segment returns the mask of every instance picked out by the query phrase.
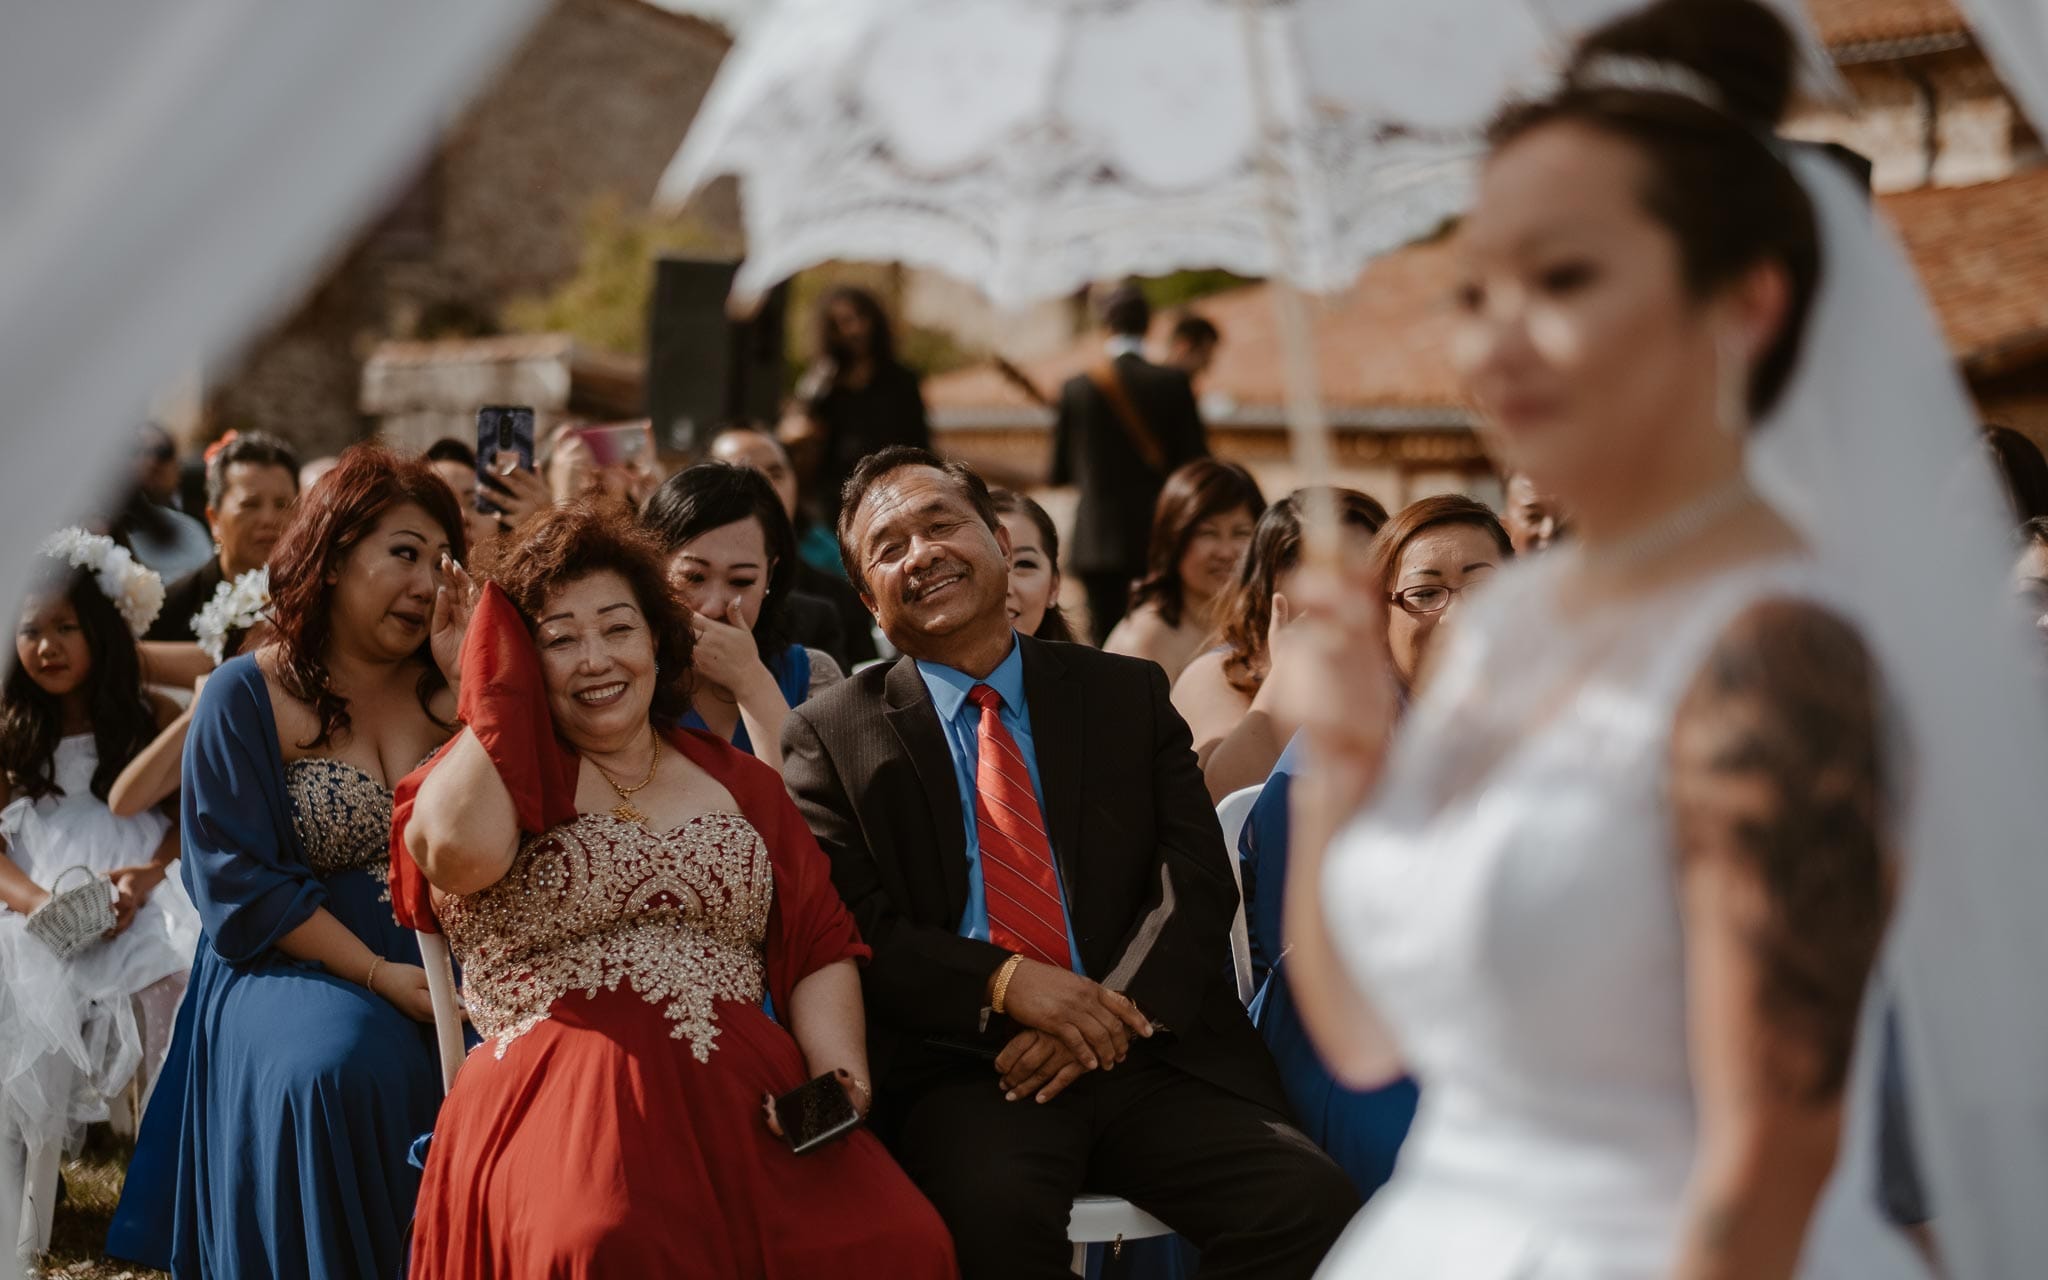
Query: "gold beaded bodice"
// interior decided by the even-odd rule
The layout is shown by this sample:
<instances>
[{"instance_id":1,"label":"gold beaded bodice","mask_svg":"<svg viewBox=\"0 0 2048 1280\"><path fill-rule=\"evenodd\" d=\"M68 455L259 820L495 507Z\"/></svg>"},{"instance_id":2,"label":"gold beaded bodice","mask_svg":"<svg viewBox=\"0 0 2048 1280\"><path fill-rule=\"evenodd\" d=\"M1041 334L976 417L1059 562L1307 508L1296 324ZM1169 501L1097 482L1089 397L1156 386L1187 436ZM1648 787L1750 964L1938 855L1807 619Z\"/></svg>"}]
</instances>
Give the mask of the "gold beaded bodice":
<instances>
[{"instance_id":1,"label":"gold beaded bodice","mask_svg":"<svg viewBox=\"0 0 2048 1280\"><path fill-rule=\"evenodd\" d=\"M340 760L308 756L291 762L285 767L286 789L294 828L311 868L322 877L349 870L364 870L388 884L393 794L367 772Z\"/></svg>"},{"instance_id":2,"label":"gold beaded bodice","mask_svg":"<svg viewBox=\"0 0 2048 1280\"><path fill-rule=\"evenodd\" d=\"M510 1042L546 1018L555 1003L576 990L590 995L626 984L649 1003L660 1006L699 1061L708 1061L717 1034L715 1007L720 999L759 1005L766 980L762 956L773 890L771 862L758 832L737 812L704 814L669 833L657 833L607 814L587 814L524 840L505 878L481 892L444 899L436 910L463 975L463 994L471 1019L502 1056Z\"/></svg>"}]
</instances>

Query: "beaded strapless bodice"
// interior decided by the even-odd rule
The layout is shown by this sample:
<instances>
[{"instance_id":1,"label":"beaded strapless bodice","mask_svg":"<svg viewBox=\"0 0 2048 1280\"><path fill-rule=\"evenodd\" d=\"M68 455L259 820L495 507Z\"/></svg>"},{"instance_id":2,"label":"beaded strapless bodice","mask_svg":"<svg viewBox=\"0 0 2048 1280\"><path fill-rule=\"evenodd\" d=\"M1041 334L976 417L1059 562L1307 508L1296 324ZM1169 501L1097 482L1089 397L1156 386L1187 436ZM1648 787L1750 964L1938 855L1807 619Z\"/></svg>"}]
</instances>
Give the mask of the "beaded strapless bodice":
<instances>
[{"instance_id":1,"label":"beaded strapless bodice","mask_svg":"<svg viewBox=\"0 0 2048 1280\"><path fill-rule=\"evenodd\" d=\"M545 1019L556 1002L575 990L589 995L624 983L676 1024L671 1036L687 1040L696 1059L707 1062L717 1033L715 1007L723 999L758 1006L765 990L762 952L774 887L766 845L743 815L723 812L703 815L669 833L656 833L606 814L586 814L524 841L505 878L478 893L446 899L437 907L442 926L463 971L463 994L471 1019L502 1055L511 1041Z\"/></svg>"},{"instance_id":2,"label":"beaded strapless bodice","mask_svg":"<svg viewBox=\"0 0 2048 1280\"><path fill-rule=\"evenodd\" d=\"M290 762L285 769L287 794L295 831L313 870L322 877L349 870L365 870L388 883L393 801L392 792L360 768L330 758L310 757Z\"/></svg>"}]
</instances>

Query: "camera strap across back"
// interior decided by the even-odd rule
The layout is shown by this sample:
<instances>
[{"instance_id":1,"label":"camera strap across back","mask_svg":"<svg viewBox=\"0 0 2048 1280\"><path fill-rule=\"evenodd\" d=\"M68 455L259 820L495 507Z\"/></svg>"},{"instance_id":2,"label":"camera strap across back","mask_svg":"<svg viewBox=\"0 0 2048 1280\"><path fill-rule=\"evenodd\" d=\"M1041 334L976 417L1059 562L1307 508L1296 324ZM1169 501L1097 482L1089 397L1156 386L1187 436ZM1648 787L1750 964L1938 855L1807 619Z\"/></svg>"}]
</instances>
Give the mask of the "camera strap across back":
<instances>
[{"instance_id":1,"label":"camera strap across back","mask_svg":"<svg viewBox=\"0 0 2048 1280\"><path fill-rule=\"evenodd\" d=\"M1130 442L1149 468L1163 474L1167 469L1164 448L1132 400L1112 361L1104 361L1089 370L1086 377L1109 404Z\"/></svg>"}]
</instances>

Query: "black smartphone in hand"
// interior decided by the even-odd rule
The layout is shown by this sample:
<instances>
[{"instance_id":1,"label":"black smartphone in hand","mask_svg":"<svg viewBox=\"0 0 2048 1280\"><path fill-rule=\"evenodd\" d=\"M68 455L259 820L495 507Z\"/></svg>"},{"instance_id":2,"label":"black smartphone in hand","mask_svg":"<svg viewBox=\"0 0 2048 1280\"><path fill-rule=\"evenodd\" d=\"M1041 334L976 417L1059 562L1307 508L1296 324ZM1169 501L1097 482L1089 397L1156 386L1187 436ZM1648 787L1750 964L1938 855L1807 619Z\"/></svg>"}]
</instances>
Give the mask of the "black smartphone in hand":
<instances>
[{"instance_id":1,"label":"black smartphone in hand","mask_svg":"<svg viewBox=\"0 0 2048 1280\"><path fill-rule=\"evenodd\" d=\"M862 1118L835 1074L825 1074L776 1098L772 1106L784 1136L796 1154L806 1154L857 1128Z\"/></svg>"},{"instance_id":2,"label":"black smartphone in hand","mask_svg":"<svg viewBox=\"0 0 2048 1280\"><path fill-rule=\"evenodd\" d=\"M535 415L531 406L484 406L478 410L477 423L476 465L479 487L476 509L483 514L498 514L501 509L482 495L494 491L503 492L504 488L496 479L502 453L517 454L520 469L533 470L535 454Z\"/></svg>"}]
</instances>

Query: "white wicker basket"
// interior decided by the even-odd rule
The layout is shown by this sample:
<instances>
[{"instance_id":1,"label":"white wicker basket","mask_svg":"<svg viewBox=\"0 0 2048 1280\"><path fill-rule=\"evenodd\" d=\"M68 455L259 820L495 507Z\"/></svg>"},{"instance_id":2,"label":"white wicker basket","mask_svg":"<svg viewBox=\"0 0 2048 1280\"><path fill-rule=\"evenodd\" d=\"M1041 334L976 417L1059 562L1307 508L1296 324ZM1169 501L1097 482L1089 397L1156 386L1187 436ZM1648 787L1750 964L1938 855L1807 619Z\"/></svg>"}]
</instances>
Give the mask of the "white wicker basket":
<instances>
[{"instance_id":1,"label":"white wicker basket","mask_svg":"<svg viewBox=\"0 0 2048 1280\"><path fill-rule=\"evenodd\" d=\"M62 958L66 958L100 942L115 925L114 890L110 879L82 865L65 868L52 883L50 898L26 919L25 928ZM83 874L84 880L67 889L63 884L75 873Z\"/></svg>"}]
</instances>

